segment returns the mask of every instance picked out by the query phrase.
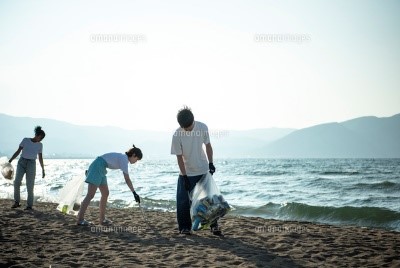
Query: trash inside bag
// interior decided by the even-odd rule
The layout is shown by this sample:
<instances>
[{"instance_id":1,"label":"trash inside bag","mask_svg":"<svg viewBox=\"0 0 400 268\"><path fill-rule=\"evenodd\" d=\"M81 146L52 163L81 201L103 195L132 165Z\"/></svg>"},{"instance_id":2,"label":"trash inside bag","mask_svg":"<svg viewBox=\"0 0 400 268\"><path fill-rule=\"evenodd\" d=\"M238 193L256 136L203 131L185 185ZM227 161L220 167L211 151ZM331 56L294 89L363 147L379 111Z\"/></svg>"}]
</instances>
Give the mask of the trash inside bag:
<instances>
[{"instance_id":1,"label":"trash inside bag","mask_svg":"<svg viewBox=\"0 0 400 268\"><path fill-rule=\"evenodd\" d=\"M80 203L82 196L84 184L84 180L82 177L76 176L71 180L61 189L59 197L59 204L56 209L60 211L64 214L69 214L76 215L78 210L74 210L74 207L76 207L80 205Z\"/></svg>"},{"instance_id":2,"label":"trash inside bag","mask_svg":"<svg viewBox=\"0 0 400 268\"><path fill-rule=\"evenodd\" d=\"M190 194L190 197L192 202L190 211L191 215L192 225L192 230L196 231L207 228L213 223L217 220L225 215L230 209L229 204L225 201L218 188L211 174L207 173L196 185L194 189Z\"/></svg>"},{"instance_id":3,"label":"trash inside bag","mask_svg":"<svg viewBox=\"0 0 400 268\"><path fill-rule=\"evenodd\" d=\"M14 177L14 169L11 163L9 163L7 157L2 157L0 160L1 173L4 178L8 180L12 180Z\"/></svg>"}]
</instances>

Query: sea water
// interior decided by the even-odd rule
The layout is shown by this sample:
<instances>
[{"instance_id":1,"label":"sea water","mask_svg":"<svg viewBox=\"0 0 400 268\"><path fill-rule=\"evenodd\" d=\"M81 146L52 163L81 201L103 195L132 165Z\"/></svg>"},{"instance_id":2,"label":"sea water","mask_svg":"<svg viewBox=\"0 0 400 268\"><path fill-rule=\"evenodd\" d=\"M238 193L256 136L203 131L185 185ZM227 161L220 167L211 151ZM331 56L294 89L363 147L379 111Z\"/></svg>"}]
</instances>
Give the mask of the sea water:
<instances>
[{"instance_id":1,"label":"sea water","mask_svg":"<svg viewBox=\"0 0 400 268\"><path fill-rule=\"evenodd\" d=\"M252 216L273 219L305 221L338 225L352 225L374 227L400 231L400 159L220 159L215 161L216 171L214 178L224 197L233 208L231 214L243 216ZM144 159L130 166L130 175L137 193L141 196L143 205L146 209L168 211L175 211L176 207L175 199L178 170L176 159L172 157L171 159ZM45 159L46 178L42 179L39 164L35 185L35 199L39 201L49 201L57 203L59 194L64 185L75 176L81 176L84 181L84 173L93 159ZM108 202L110 207L122 208L136 206L133 196L126 184L121 171L109 170L107 175L110 194ZM0 198L13 198L13 184L3 178L0 181ZM26 199L25 178L21 187L21 197ZM97 205L101 195L98 191L91 205Z\"/></svg>"}]
</instances>

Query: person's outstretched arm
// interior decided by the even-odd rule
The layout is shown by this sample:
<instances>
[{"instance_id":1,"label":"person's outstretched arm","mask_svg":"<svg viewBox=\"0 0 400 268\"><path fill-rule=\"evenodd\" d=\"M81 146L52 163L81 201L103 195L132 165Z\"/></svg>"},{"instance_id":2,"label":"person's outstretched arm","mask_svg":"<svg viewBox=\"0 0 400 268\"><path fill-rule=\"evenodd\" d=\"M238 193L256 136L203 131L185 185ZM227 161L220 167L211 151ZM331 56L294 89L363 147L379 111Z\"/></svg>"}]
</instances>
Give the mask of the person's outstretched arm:
<instances>
[{"instance_id":1,"label":"person's outstretched arm","mask_svg":"<svg viewBox=\"0 0 400 268\"><path fill-rule=\"evenodd\" d=\"M17 150L9 160L9 164L10 163L19 155L23 148L24 147L19 146L19 148Z\"/></svg>"},{"instance_id":2,"label":"person's outstretched arm","mask_svg":"<svg viewBox=\"0 0 400 268\"><path fill-rule=\"evenodd\" d=\"M211 174L212 175L214 174L216 170L214 165L213 162L213 150L211 144L212 143L208 143L207 145L206 143L206 151L209 163L209 171Z\"/></svg>"},{"instance_id":3,"label":"person's outstretched arm","mask_svg":"<svg viewBox=\"0 0 400 268\"><path fill-rule=\"evenodd\" d=\"M206 152L208 159L209 163L213 163L213 149L211 143L209 143L205 145L206 147Z\"/></svg>"},{"instance_id":4,"label":"person's outstretched arm","mask_svg":"<svg viewBox=\"0 0 400 268\"><path fill-rule=\"evenodd\" d=\"M132 184L131 180L129 176L129 174L122 173L124 174L125 181L128 186L132 192L134 196L136 202L140 204L140 198L138 194L136 192Z\"/></svg>"},{"instance_id":5,"label":"person's outstretched arm","mask_svg":"<svg viewBox=\"0 0 400 268\"><path fill-rule=\"evenodd\" d=\"M38 156L40 165L42 169L42 178L46 177L45 176L45 173L43 161L42 153L39 153Z\"/></svg>"},{"instance_id":6,"label":"person's outstretched arm","mask_svg":"<svg viewBox=\"0 0 400 268\"><path fill-rule=\"evenodd\" d=\"M134 192L135 190L131 181L129 174L122 173L124 174L125 181L131 191Z\"/></svg>"},{"instance_id":7,"label":"person's outstretched arm","mask_svg":"<svg viewBox=\"0 0 400 268\"><path fill-rule=\"evenodd\" d=\"M182 175L187 175L186 173L185 164L184 166L183 156L181 155L177 155L177 160L180 171Z\"/></svg>"}]
</instances>

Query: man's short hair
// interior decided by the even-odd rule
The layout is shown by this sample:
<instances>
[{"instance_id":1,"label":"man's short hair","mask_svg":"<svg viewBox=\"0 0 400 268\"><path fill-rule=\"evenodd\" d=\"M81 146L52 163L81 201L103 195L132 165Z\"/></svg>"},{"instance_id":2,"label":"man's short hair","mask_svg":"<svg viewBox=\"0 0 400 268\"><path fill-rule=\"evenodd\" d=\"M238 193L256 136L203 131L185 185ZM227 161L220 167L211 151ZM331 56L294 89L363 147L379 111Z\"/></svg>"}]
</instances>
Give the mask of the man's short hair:
<instances>
[{"instance_id":1,"label":"man's short hair","mask_svg":"<svg viewBox=\"0 0 400 268\"><path fill-rule=\"evenodd\" d=\"M191 126L193 124L194 120L194 116L190 108L186 106L183 107L183 108L178 111L177 118L179 125L183 128L187 128Z\"/></svg>"}]
</instances>

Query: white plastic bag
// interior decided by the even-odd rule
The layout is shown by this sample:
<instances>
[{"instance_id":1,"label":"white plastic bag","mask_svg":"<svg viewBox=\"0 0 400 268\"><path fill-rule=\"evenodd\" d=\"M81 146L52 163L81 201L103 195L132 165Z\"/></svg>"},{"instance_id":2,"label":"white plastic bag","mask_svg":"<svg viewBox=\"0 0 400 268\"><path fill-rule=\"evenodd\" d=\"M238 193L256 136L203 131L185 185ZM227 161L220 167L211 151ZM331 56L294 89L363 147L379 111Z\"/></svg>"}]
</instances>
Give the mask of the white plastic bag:
<instances>
[{"instance_id":1,"label":"white plastic bag","mask_svg":"<svg viewBox=\"0 0 400 268\"><path fill-rule=\"evenodd\" d=\"M76 176L65 185L60 192L59 201L59 205L57 206L57 210L58 210L65 214L70 214L75 215L77 212L73 210L74 206L74 204L80 204L80 201L82 196L84 184L84 180L82 177Z\"/></svg>"},{"instance_id":2,"label":"white plastic bag","mask_svg":"<svg viewBox=\"0 0 400 268\"><path fill-rule=\"evenodd\" d=\"M8 158L6 157L1 157L0 159L0 163L1 173L4 178L8 180L12 180L14 177L14 169L11 163L8 162Z\"/></svg>"},{"instance_id":3,"label":"white plastic bag","mask_svg":"<svg viewBox=\"0 0 400 268\"><path fill-rule=\"evenodd\" d=\"M192 230L196 231L202 229L209 227L213 223L217 220L225 215L230 209L230 207L221 194L211 174L207 172L203 177L196 185L192 192L190 194L190 198L192 202L190 210L192 223Z\"/></svg>"}]
</instances>

